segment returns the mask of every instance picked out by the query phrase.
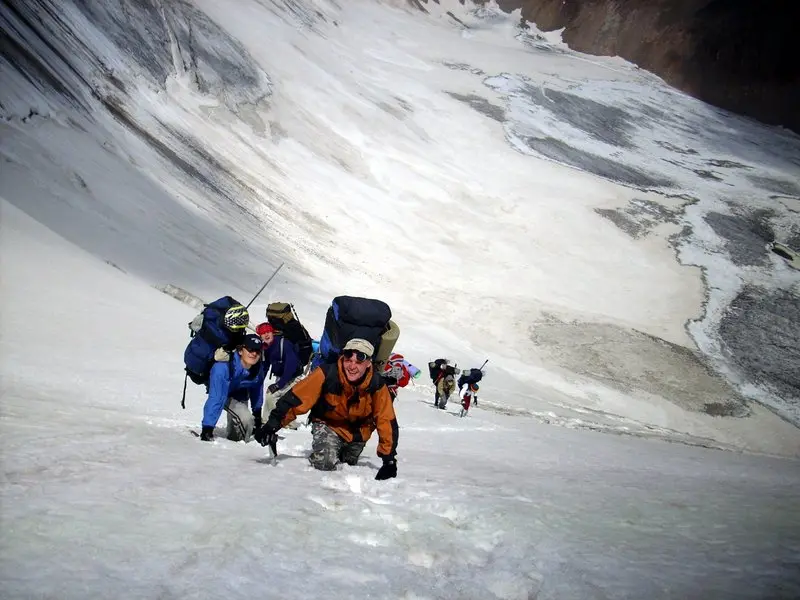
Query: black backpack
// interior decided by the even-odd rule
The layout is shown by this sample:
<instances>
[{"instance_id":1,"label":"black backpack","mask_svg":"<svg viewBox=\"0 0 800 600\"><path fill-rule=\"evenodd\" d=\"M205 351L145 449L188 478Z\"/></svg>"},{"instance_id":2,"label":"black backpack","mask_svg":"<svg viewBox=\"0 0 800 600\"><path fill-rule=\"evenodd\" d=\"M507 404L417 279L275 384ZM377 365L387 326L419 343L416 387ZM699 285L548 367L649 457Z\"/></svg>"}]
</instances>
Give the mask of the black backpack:
<instances>
[{"instance_id":1,"label":"black backpack","mask_svg":"<svg viewBox=\"0 0 800 600\"><path fill-rule=\"evenodd\" d=\"M435 382L442 370L442 365L445 365L444 371L446 375L456 375L460 370L456 367L447 363L447 359L441 358L428 363L430 379Z\"/></svg>"},{"instance_id":2,"label":"black backpack","mask_svg":"<svg viewBox=\"0 0 800 600\"><path fill-rule=\"evenodd\" d=\"M292 343L296 346L301 364L300 366L304 368L308 363L313 353L312 343L312 339L308 332L299 319L293 306L288 303L278 302L274 302L269 304L266 310L266 316L268 321L279 334L286 340Z\"/></svg>"}]
</instances>

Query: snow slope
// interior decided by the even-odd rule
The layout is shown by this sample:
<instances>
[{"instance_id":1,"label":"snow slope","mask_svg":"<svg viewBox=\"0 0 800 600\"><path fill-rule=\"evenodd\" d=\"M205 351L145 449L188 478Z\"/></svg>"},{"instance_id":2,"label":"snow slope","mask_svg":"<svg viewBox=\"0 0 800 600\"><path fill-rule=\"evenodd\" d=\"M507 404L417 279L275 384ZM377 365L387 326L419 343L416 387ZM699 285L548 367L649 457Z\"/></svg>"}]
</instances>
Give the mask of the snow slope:
<instances>
[{"instance_id":1,"label":"snow slope","mask_svg":"<svg viewBox=\"0 0 800 600\"><path fill-rule=\"evenodd\" d=\"M274 466L261 446L220 440L206 445L189 434L201 415L202 397L191 393L185 412L180 409L182 332L163 323L188 321L195 311L60 238L4 200L0 202L0 265L3 275L3 309L0 315L2 484L0 488L0 571L4 598L276 598L632 598L793 598L800 594L800 518L798 497L800 465L797 460L748 455L549 426L479 406L461 420L454 405L444 412L432 409L429 385L404 389L396 405L401 428L398 479L376 483L375 440L371 440L358 466L324 474L309 468L310 430L286 431Z\"/></svg>"},{"instance_id":2,"label":"snow slope","mask_svg":"<svg viewBox=\"0 0 800 600\"><path fill-rule=\"evenodd\" d=\"M771 412L795 422L797 403L795 329L800 275L766 250L764 235L795 236L799 150L798 137L728 115L677 93L622 60L579 56L553 37L518 28L515 16L449 1L430 5L426 14L394 2L217 2L83 5L39 0L2 9L3 25L13 42L0 65L4 82L0 192L13 204L85 249L150 284L178 287L206 301L226 293L247 299L281 261L288 265L262 300L292 300L314 335L320 334L326 305L338 293L381 297L393 306L405 343L423 348L421 363L452 347L452 358L469 367L490 359L495 400L502 409L534 415L541 421L781 454L798 454L800 436Z\"/></svg>"}]
</instances>

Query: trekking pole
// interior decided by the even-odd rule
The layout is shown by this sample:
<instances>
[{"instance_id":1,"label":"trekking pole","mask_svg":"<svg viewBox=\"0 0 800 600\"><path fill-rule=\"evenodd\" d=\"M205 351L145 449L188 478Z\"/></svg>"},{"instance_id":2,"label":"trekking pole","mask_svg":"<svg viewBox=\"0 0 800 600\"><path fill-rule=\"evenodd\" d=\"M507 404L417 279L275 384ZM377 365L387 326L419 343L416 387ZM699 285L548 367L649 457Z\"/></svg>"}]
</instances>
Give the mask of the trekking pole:
<instances>
[{"instance_id":1,"label":"trekking pole","mask_svg":"<svg viewBox=\"0 0 800 600\"><path fill-rule=\"evenodd\" d=\"M185 410L185 397L186 393L188 376L188 372L185 372L185 377L183 391L181 405L183 407L181 408Z\"/></svg>"},{"instance_id":2,"label":"trekking pole","mask_svg":"<svg viewBox=\"0 0 800 600\"><path fill-rule=\"evenodd\" d=\"M270 282L277 274L284 264L285 263L281 263L274 272L245 307L245 309L249 308Z\"/></svg>"}]
</instances>

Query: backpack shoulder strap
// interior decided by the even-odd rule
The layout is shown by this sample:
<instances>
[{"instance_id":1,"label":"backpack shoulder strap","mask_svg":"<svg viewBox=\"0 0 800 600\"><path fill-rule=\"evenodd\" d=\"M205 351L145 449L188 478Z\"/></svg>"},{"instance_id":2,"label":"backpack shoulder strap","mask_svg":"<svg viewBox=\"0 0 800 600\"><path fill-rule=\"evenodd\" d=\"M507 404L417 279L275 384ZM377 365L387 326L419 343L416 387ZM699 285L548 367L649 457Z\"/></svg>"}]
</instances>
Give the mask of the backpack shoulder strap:
<instances>
[{"instance_id":1,"label":"backpack shoulder strap","mask_svg":"<svg viewBox=\"0 0 800 600\"><path fill-rule=\"evenodd\" d=\"M324 402L322 402L326 394L330 393L337 395L342 393L342 386L338 378L338 368L336 364L323 363L318 367L322 370L325 377L318 397L309 413L309 422L314 418L318 417L321 418L325 413Z\"/></svg>"},{"instance_id":2,"label":"backpack shoulder strap","mask_svg":"<svg viewBox=\"0 0 800 600\"><path fill-rule=\"evenodd\" d=\"M373 362L373 366L370 383L367 388L367 392L373 393L377 391L386 384L384 379L378 372Z\"/></svg>"},{"instance_id":3,"label":"backpack shoulder strap","mask_svg":"<svg viewBox=\"0 0 800 600\"><path fill-rule=\"evenodd\" d=\"M232 352L228 361L229 382L232 382L234 378L235 368L234 362L235 360L234 353Z\"/></svg>"},{"instance_id":4,"label":"backpack shoulder strap","mask_svg":"<svg viewBox=\"0 0 800 600\"><path fill-rule=\"evenodd\" d=\"M325 379L322 386L321 397L328 393L337 394L342 394L342 386L338 376L338 368L336 363L332 364L323 363L320 367L325 375Z\"/></svg>"}]
</instances>

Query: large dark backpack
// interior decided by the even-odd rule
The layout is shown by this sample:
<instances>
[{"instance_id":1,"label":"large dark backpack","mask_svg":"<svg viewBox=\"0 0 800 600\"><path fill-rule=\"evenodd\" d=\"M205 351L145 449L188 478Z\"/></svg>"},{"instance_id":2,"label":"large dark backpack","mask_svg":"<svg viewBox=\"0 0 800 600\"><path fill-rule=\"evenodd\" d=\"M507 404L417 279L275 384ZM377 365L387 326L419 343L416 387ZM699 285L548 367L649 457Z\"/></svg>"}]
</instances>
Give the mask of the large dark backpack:
<instances>
[{"instance_id":1,"label":"large dark backpack","mask_svg":"<svg viewBox=\"0 0 800 600\"><path fill-rule=\"evenodd\" d=\"M390 347L386 353L381 346L382 336L390 336L394 338L390 343L393 347L400 330L391 324L391 310L387 304L380 300L346 296L335 297L327 312L324 330L320 340L319 357L317 364L336 362L343 346L350 340L356 338L364 339L371 343L375 349L375 357L392 352Z\"/></svg>"},{"instance_id":2,"label":"large dark backpack","mask_svg":"<svg viewBox=\"0 0 800 600\"><path fill-rule=\"evenodd\" d=\"M454 375L458 373L458 369L454 366L447 363L447 359L441 358L428 363L429 371L429 375L432 381L436 382L437 379L442 371L442 365L445 365L444 371L446 375Z\"/></svg>"},{"instance_id":3,"label":"large dark backpack","mask_svg":"<svg viewBox=\"0 0 800 600\"><path fill-rule=\"evenodd\" d=\"M470 384L476 384L481 381L483 374L483 370L476 368L463 370L457 382L459 390L464 386Z\"/></svg>"},{"instance_id":4,"label":"large dark backpack","mask_svg":"<svg viewBox=\"0 0 800 600\"><path fill-rule=\"evenodd\" d=\"M433 382L436 378L440 370L440 365L446 362L445 359L437 359L428 363L429 371L429 376Z\"/></svg>"},{"instance_id":5,"label":"large dark backpack","mask_svg":"<svg viewBox=\"0 0 800 600\"><path fill-rule=\"evenodd\" d=\"M197 331L192 330L190 322L191 339L185 350L184 357L185 369L188 376L195 384L203 385L208 383L210 372L214 362L214 352L221 347L231 352L241 342L247 330L232 332L223 325L223 317L228 309L240 303L228 295L211 303L207 304L202 312L202 323Z\"/></svg>"},{"instance_id":6,"label":"large dark backpack","mask_svg":"<svg viewBox=\"0 0 800 600\"><path fill-rule=\"evenodd\" d=\"M313 353L312 343L312 339L308 332L299 319L293 306L289 303L277 302L269 304L266 310L266 316L268 321L279 334L286 340L292 343L296 346L301 365L300 366L304 368L308 363Z\"/></svg>"}]
</instances>

